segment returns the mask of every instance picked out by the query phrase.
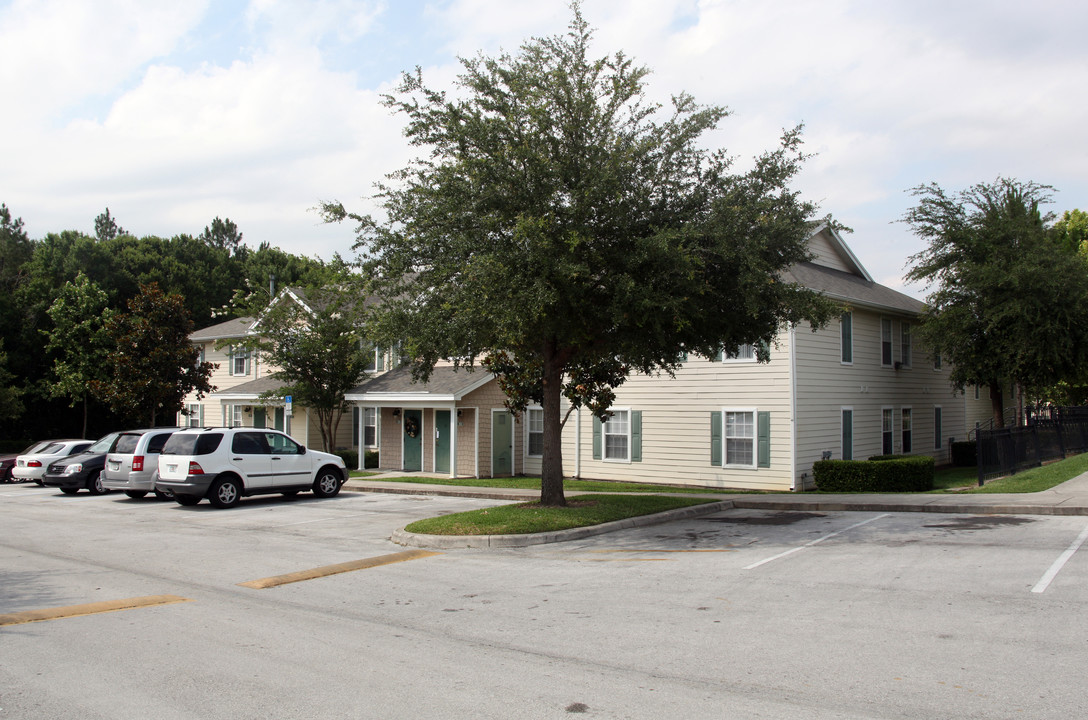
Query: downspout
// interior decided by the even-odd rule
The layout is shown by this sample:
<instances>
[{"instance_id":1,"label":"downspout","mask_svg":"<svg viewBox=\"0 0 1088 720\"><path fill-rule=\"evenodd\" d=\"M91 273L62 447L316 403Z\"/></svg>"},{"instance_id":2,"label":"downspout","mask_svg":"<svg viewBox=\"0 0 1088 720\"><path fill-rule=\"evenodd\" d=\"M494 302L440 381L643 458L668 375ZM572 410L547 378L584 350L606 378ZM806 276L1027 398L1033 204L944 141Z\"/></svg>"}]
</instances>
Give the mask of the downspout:
<instances>
[{"instance_id":1,"label":"downspout","mask_svg":"<svg viewBox=\"0 0 1088 720\"><path fill-rule=\"evenodd\" d=\"M576 410L575 443L575 469L574 478L581 479L581 409L579 406Z\"/></svg>"},{"instance_id":2,"label":"downspout","mask_svg":"<svg viewBox=\"0 0 1088 720\"><path fill-rule=\"evenodd\" d=\"M804 480L798 477L797 455L796 450L797 424L797 368L795 327L791 325L789 329L790 403L791 413L789 447L789 464L791 468L793 491L805 492L805 485Z\"/></svg>"}]
</instances>

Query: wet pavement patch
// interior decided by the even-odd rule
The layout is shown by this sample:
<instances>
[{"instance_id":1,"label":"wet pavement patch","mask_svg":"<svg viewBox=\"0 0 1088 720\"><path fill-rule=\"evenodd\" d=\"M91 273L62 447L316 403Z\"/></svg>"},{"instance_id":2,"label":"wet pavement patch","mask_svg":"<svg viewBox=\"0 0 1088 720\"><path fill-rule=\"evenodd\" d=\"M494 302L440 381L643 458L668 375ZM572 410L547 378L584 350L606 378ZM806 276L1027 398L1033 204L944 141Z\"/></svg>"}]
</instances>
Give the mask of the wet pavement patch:
<instances>
[{"instance_id":1,"label":"wet pavement patch","mask_svg":"<svg viewBox=\"0 0 1088 720\"><path fill-rule=\"evenodd\" d=\"M789 525L809 519L827 517L823 514L808 512L775 512L759 515L739 516L725 515L727 516L701 518L704 521L731 524L777 526Z\"/></svg>"},{"instance_id":2,"label":"wet pavement patch","mask_svg":"<svg viewBox=\"0 0 1088 720\"><path fill-rule=\"evenodd\" d=\"M999 527L1009 527L1022 525L1036 521L1034 519L1021 516L996 516L972 516L956 517L944 522L922 525L926 528L943 529L954 532L959 531L969 531L993 529Z\"/></svg>"}]
</instances>

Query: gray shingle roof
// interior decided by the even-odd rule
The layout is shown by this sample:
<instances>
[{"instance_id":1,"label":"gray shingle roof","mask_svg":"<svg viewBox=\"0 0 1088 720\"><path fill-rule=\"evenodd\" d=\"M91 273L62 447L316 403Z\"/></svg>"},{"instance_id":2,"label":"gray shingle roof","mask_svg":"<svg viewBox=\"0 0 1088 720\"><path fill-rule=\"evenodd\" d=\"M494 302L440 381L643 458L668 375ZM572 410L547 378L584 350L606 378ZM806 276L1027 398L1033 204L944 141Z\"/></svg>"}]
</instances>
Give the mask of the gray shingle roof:
<instances>
[{"instance_id":1,"label":"gray shingle roof","mask_svg":"<svg viewBox=\"0 0 1088 720\"><path fill-rule=\"evenodd\" d=\"M410 367L402 366L370 380L355 388L347 394L351 396L369 393L378 393L403 394L412 393L447 396L460 396L490 379L491 375L485 371L478 369L474 371L467 368L455 368L451 366L443 366L435 367L427 383L413 383Z\"/></svg>"},{"instance_id":2,"label":"gray shingle roof","mask_svg":"<svg viewBox=\"0 0 1088 720\"><path fill-rule=\"evenodd\" d=\"M270 392L278 390L285 385L283 382L268 376L211 393L209 397L221 398L225 397L244 396L256 396L266 392Z\"/></svg>"},{"instance_id":3,"label":"gray shingle roof","mask_svg":"<svg viewBox=\"0 0 1088 720\"><path fill-rule=\"evenodd\" d=\"M792 280L808 288L822 293L834 299L913 315L920 314L925 308L925 303L885 286L864 279L856 275L813 263L802 263L791 268L785 275L787 280Z\"/></svg>"},{"instance_id":4,"label":"gray shingle roof","mask_svg":"<svg viewBox=\"0 0 1088 720\"><path fill-rule=\"evenodd\" d=\"M229 338L244 337L255 319L251 317L243 317L230 320L195 331L188 336L192 341L213 340Z\"/></svg>"}]
</instances>

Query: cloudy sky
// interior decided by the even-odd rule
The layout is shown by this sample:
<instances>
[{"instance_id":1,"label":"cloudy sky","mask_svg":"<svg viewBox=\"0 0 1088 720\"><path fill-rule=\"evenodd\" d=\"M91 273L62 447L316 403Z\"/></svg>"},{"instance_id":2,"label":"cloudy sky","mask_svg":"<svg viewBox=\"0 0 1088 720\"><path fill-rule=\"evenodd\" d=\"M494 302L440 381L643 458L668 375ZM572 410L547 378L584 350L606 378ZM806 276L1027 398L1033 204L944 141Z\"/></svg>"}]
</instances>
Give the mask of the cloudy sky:
<instances>
[{"instance_id":1,"label":"cloudy sky","mask_svg":"<svg viewBox=\"0 0 1088 720\"><path fill-rule=\"evenodd\" d=\"M458 72L457 57L516 50L525 38L565 32L570 16L566 0L216 0L0 0L0 197L35 238L68 228L93 233L93 218L107 207L125 229L136 235L198 233L216 216L234 219L251 246L266 240L291 252L314 256L351 255L352 227L322 225L312 208L322 200L340 199L351 209L369 211L373 184L412 156L400 132L404 121L378 104L402 71L421 66L429 86L448 88ZM816 153L797 183L807 197L855 231L846 240L877 281L922 297L924 288L902 286L906 259L923 247L898 220L913 201L907 189L933 181L954 190L1004 175L1057 187L1053 211L1088 207L1086 161L1088 2L1037 0L1033 5L1003 0L584 0L583 15L596 29L596 55L622 50L653 70L648 94L662 100L684 90L702 103L726 105L733 113L706 142L744 160L774 146L782 130L804 122L807 151Z\"/></svg>"}]
</instances>

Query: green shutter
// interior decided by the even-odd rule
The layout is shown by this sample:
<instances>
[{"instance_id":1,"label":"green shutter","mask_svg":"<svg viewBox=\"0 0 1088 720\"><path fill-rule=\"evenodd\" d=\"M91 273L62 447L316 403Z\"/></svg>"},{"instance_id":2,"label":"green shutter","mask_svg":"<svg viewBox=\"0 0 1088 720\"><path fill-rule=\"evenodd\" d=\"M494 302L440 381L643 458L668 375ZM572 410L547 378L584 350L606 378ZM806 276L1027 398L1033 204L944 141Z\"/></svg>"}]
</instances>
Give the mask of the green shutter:
<instances>
[{"instance_id":1,"label":"green shutter","mask_svg":"<svg viewBox=\"0 0 1088 720\"><path fill-rule=\"evenodd\" d=\"M593 460L600 460L602 457L602 424L599 418L595 416L593 418L593 431L592 448Z\"/></svg>"},{"instance_id":2,"label":"green shutter","mask_svg":"<svg viewBox=\"0 0 1088 720\"><path fill-rule=\"evenodd\" d=\"M852 363L852 313L848 312L844 312L841 316L841 361L845 363Z\"/></svg>"},{"instance_id":3,"label":"green shutter","mask_svg":"<svg viewBox=\"0 0 1088 720\"><path fill-rule=\"evenodd\" d=\"M770 412L757 412L757 466L763 468L770 467Z\"/></svg>"},{"instance_id":4,"label":"green shutter","mask_svg":"<svg viewBox=\"0 0 1088 720\"><path fill-rule=\"evenodd\" d=\"M642 462L642 411L630 411L631 433L631 462Z\"/></svg>"},{"instance_id":5,"label":"green shutter","mask_svg":"<svg viewBox=\"0 0 1088 720\"><path fill-rule=\"evenodd\" d=\"M723 463L722 454L722 414L719 410L711 413L710 419L711 431L711 444L710 461L712 466L721 467Z\"/></svg>"}]
</instances>

